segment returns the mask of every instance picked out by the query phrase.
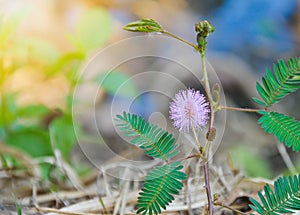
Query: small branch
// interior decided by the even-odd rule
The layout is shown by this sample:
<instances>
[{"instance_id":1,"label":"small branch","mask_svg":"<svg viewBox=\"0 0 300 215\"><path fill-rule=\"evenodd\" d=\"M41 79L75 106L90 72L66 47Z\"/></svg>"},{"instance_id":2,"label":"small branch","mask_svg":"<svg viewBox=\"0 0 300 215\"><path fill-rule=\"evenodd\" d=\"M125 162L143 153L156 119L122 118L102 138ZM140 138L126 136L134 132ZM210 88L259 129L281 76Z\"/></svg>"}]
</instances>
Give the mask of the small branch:
<instances>
[{"instance_id":1,"label":"small branch","mask_svg":"<svg viewBox=\"0 0 300 215\"><path fill-rule=\"evenodd\" d=\"M193 155L187 157L182 160L187 160L193 158L199 158L201 156L197 154L193 154Z\"/></svg>"},{"instance_id":2,"label":"small branch","mask_svg":"<svg viewBox=\"0 0 300 215\"><path fill-rule=\"evenodd\" d=\"M245 213L241 211L235 209L231 207L220 202L214 202L214 205L223 207L236 213L244 215L248 215L248 213Z\"/></svg>"},{"instance_id":3,"label":"small branch","mask_svg":"<svg viewBox=\"0 0 300 215\"><path fill-rule=\"evenodd\" d=\"M186 158L179 160L181 161L188 160L194 158L201 158L203 162L207 162L207 158L205 157L201 154L194 154L192 155L191 155L187 157L184 157Z\"/></svg>"},{"instance_id":4,"label":"small branch","mask_svg":"<svg viewBox=\"0 0 300 215\"><path fill-rule=\"evenodd\" d=\"M258 113L258 111L262 110L260 109L254 109L244 108L230 107L224 106L220 106L216 109L219 110L231 110L236 111L247 112L251 112Z\"/></svg>"},{"instance_id":5,"label":"small branch","mask_svg":"<svg viewBox=\"0 0 300 215\"><path fill-rule=\"evenodd\" d=\"M196 50L198 51L198 47L196 45L189 42L180 37L177 36L165 30L160 33L162 33L174 38L192 47Z\"/></svg>"}]
</instances>

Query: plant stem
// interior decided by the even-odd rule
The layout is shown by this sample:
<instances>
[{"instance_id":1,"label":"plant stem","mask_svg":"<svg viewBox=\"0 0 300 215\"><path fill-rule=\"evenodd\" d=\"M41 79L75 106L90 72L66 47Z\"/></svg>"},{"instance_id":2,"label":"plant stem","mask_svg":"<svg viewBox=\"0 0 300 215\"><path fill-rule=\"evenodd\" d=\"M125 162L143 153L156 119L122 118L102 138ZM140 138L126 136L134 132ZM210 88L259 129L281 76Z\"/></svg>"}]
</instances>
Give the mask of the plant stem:
<instances>
[{"instance_id":1,"label":"plant stem","mask_svg":"<svg viewBox=\"0 0 300 215\"><path fill-rule=\"evenodd\" d=\"M103 199L100 195L99 200L99 201L103 209L105 214L107 214L107 210L103 201Z\"/></svg>"},{"instance_id":2,"label":"plant stem","mask_svg":"<svg viewBox=\"0 0 300 215\"><path fill-rule=\"evenodd\" d=\"M198 138L197 134L195 130L194 126L192 126L192 130L195 138L196 143L198 147L198 151L199 150L201 146L199 141Z\"/></svg>"},{"instance_id":3,"label":"plant stem","mask_svg":"<svg viewBox=\"0 0 300 215\"><path fill-rule=\"evenodd\" d=\"M202 80L204 85L209 103L210 109L210 119L208 131L209 132L212 130L214 121L214 111L212 97L209 83L207 73L205 59L206 58L205 53L200 53L201 55L202 66L203 78ZM204 165L204 169L205 187L207 196L209 212L209 215L213 215L214 212L212 211L214 210L213 206L213 202L211 192L209 177L209 165L207 160ZM207 140L205 147L207 151L204 151L208 159L209 148L211 140Z\"/></svg>"},{"instance_id":4,"label":"plant stem","mask_svg":"<svg viewBox=\"0 0 300 215\"><path fill-rule=\"evenodd\" d=\"M220 202L214 202L214 205L223 207L228 209L229 210L230 210L236 213L244 215L248 215L248 213L245 213L235 209L231 207Z\"/></svg>"},{"instance_id":5,"label":"plant stem","mask_svg":"<svg viewBox=\"0 0 300 215\"><path fill-rule=\"evenodd\" d=\"M204 157L205 156L208 154L211 143L211 141L207 140L203 150Z\"/></svg>"},{"instance_id":6,"label":"plant stem","mask_svg":"<svg viewBox=\"0 0 300 215\"><path fill-rule=\"evenodd\" d=\"M219 110L231 110L236 111L247 112L251 112L258 113L259 110L260 112L260 109L256 109L244 108L230 107L224 106L220 106L216 109Z\"/></svg>"},{"instance_id":7,"label":"plant stem","mask_svg":"<svg viewBox=\"0 0 300 215\"><path fill-rule=\"evenodd\" d=\"M202 81L204 85L204 86L207 96L209 102L210 110L210 115L209 132L213 127L214 120L214 116L213 101L211 91L207 73L205 60L206 58L205 54L201 54L202 67L203 75Z\"/></svg>"},{"instance_id":8,"label":"plant stem","mask_svg":"<svg viewBox=\"0 0 300 215\"><path fill-rule=\"evenodd\" d=\"M193 44L182 38L177 36L178 35L175 35L165 30L160 33L162 33L174 38L192 47L198 51L198 47L194 44Z\"/></svg>"},{"instance_id":9,"label":"plant stem","mask_svg":"<svg viewBox=\"0 0 300 215\"><path fill-rule=\"evenodd\" d=\"M202 156L198 154L194 154L192 155L191 155L179 161L186 160L193 158L198 158Z\"/></svg>"},{"instance_id":10,"label":"plant stem","mask_svg":"<svg viewBox=\"0 0 300 215\"><path fill-rule=\"evenodd\" d=\"M209 212L209 215L213 215L214 211L212 198L210 185L209 176L209 168L208 161L206 161L204 165L204 170L205 186L207 196Z\"/></svg>"}]
</instances>

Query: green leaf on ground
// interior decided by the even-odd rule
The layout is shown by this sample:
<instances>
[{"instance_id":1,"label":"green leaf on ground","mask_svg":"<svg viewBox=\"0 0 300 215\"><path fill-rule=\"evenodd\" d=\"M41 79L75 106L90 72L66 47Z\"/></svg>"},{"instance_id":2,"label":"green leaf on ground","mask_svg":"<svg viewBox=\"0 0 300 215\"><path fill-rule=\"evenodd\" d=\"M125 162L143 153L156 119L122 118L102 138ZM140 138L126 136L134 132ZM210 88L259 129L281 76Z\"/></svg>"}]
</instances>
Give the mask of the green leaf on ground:
<instances>
[{"instance_id":1,"label":"green leaf on ground","mask_svg":"<svg viewBox=\"0 0 300 215\"><path fill-rule=\"evenodd\" d=\"M22 150L27 153L31 156L34 157L38 157L43 156L52 155L53 153L48 132L38 127L25 127L12 131L6 135L8 136L7 137L5 141L8 145L16 147Z\"/></svg>"}]
</instances>

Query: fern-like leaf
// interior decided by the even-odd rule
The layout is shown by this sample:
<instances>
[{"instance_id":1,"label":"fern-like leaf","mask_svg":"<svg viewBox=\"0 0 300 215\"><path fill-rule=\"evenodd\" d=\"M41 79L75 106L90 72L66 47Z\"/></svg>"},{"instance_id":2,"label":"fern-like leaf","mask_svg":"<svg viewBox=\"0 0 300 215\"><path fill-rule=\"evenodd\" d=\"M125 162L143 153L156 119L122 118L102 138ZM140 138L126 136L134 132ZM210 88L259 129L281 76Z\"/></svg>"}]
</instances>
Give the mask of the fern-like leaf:
<instances>
[{"instance_id":1,"label":"fern-like leaf","mask_svg":"<svg viewBox=\"0 0 300 215\"><path fill-rule=\"evenodd\" d=\"M271 112L259 111L259 115L260 114L264 115L258 120L258 122L266 132L270 133L277 137L280 142L285 144L287 147L291 147L294 151L298 152L300 149L300 122L295 120L294 118L286 116L286 115L275 112Z\"/></svg>"},{"instance_id":2,"label":"fern-like leaf","mask_svg":"<svg viewBox=\"0 0 300 215\"><path fill-rule=\"evenodd\" d=\"M295 91L300 88L300 58L291 58L287 65L283 60L279 60L277 64L274 64L273 70L274 72L273 74L268 68L265 75L262 79L262 85L257 82L256 88L262 100L255 98L253 98L255 102L263 106L268 107L272 106L275 103L279 101L287 95Z\"/></svg>"},{"instance_id":3,"label":"fern-like leaf","mask_svg":"<svg viewBox=\"0 0 300 215\"><path fill-rule=\"evenodd\" d=\"M150 215L157 214L161 213L161 208L166 209L166 206L174 200L173 195L178 194L180 189L182 189L183 185L181 181L186 179L186 174L178 170L183 168L180 162L174 162L174 163L161 166L157 167L149 172L147 176L143 187L138 198L138 202L137 206L138 208L137 213L142 213L143 215L149 213Z\"/></svg>"},{"instance_id":4,"label":"fern-like leaf","mask_svg":"<svg viewBox=\"0 0 300 215\"><path fill-rule=\"evenodd\" d=\"M256 199L251 198L252 205L249 205L251 208L260 214L267 215L275 215L280 214L293 213L293 210L300 210L300 175L296 176L288 178L284 176L277 179L274 184L274 192L268 183L264 188L265 198L261 192L257 192L262 204L255 200Z\"/></svg>"},{"instance_id":5,"label":"fern-like leaf","mask_svg":"<svg viewBox=\"0 0 300 215\"><path fill-rule=\"evenodd\" d=\"M169 159L177 155L179 151L177 150L175 145L173 144L175 141L171 134L161 128L158 127L147 122L141 117L134 114L130 114L123 111L123 115L117 115L117 119L118 123L117 125L125 136L133 137L131 143L139 147L144 150L147 155L164 160Z\"/></svg>"}]
</instances>

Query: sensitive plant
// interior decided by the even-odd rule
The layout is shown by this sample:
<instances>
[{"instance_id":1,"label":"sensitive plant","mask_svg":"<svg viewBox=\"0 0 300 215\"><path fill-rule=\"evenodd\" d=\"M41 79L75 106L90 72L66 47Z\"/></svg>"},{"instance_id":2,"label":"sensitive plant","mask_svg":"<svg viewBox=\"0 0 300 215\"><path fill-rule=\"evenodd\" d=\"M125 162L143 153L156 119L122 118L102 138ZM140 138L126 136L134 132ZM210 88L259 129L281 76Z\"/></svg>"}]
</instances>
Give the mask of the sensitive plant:
<instances>
[{"instance_id":1,"label":"sensitive plant","mask_svg":"<svg viewBox=\"0 0 300 215\"><path fill-rule=\"evenodd\" d=\"M291 58L287 63L280 59L274 66L273 71L267 69L266 73L262 79L262 83L257 82L256 88L260 98L252 98L256 103L262 106L262 109L248 109L222 106L212 95L206 67L205 57L206 57L207 36L214 32L214 27L207 21L201 21L194 26L197 33L197 46L167 31L157 22L151 19L144 19L127 24L123 29L135 32L158 32L172 37L193 47L201 55L203 77L202 82L205 92L200 92L193 89L183 90L178 93L170 104L170 118L176 128L180 131L193 133L196 148L191 156L178 160L173 158L179 153L177 141L169 132L145 121L142 117L125 112L121 115L116 116L117 125L123 133L123 135L131 138L131 143L144 150L146 154L162 161L162 165L154 168L147 175L137 203L137 213L146 214L158 214L169 205L184 186L183 181L187 179L184 169L184 162L189 159L202 159L209 215L214 213L214 205L220 205L212 197L210 186L208 155L217 131L214 125L215 114L219 111L230 110L252 112L261 115L258 122L265 131L271 134L288 147L297 152L300 150L300 122L288 116L270 110L273 104L279 102L286 96L294 92L300 88L300 58ZM282 177L275 181L274 192L268 184L264 189L265 198L262 193L258 193L261 203L252 198L250 207L260 214L272 214L289 213L300 209L299 194L300 187L299 176L289 177ZM206 141L204 147L198 142L198 131L206 129Z\"/></svg>"}]
</instances>

